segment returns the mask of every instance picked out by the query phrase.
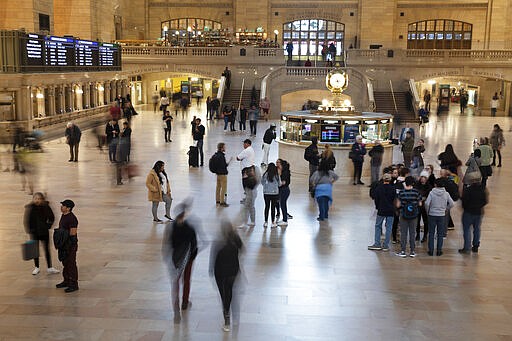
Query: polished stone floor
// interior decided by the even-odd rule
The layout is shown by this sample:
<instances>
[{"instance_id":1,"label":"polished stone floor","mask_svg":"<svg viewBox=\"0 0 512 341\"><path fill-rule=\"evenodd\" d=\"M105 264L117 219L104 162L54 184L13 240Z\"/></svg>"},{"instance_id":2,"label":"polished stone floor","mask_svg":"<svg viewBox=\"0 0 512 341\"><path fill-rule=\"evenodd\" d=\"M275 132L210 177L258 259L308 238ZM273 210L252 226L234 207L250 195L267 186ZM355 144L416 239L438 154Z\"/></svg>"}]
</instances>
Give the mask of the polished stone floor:
<instances>
[{"instance_id":1,"label":"polished stone floor","mask_svg":"<svg viewBox=\"0 0 512 341\"><path fill-rule=\"evenodd\" d=\"M230 166L228 208L215 208L215 177L206 168L188 169L186 153L191 142L189 116L175 118L172 143L165 143L159 115L141 108L133 123L133 162L139 166L141 176L116 187L106 153L100 153L90 132L84 132L78 163L68 163L68 149L63 139L44 142L45 153L32 155L35 165L35 190L46 192L57 216L61 199L72 198L77 205L75 212L79 220L79 253L80 291L70 294L54 288L61 275L47 275L44 258L41 274L32 277L33 263L21 261L20 244L27 238L22 226L23 205L29 201L28 191L22 191L20 175L12 172L0 172L0 336L0 340L388 340L512 340L512 266L507 249L512 233L508 224L512 220L510 191L512 187L510 147L504 148L504 167L496 170L489 182L490 198L483 223L482 244L479 254L461 255L456 252L461 245L460 203L452 210L457 229L449 232L442 257L427 257L424 244L419 247L417 258L402 259L389 252L374 252L366 250L372 239L375 214L366 186L351 186L349 179L342 179L335 185L334 202L327 223L316 222L317 208L306 192L307 182L304 176L293 174L289 210L294 217L287 229L262 229L263 199L260 191L257 201L257 226L253 229L238 229L246 247L242 260L243 284L239 292L241 307L240 326L227 334L221 330L222 313L217 291L208 273L209 259L208 243L216 236L220 217L237 218L242 191L237 161ZM164 225L153 224L145 184L145 177L155 161L160 159L166 162L173 192L174 205L189 196L194 198L192 213L202 221L204 248L194 264L191 298L193 304L180 325L173 325L169 296L170 284L160 253ZM436 155L452 142L459 157L465 161L475 137L489 135L493 124L498 123L504 127L506 140L512 141L507 118L460 116L455 112L432 119L418 134L426 140L425 162L436 164ZM227 142L227 156L239 153L246 134L222 132L222 122L208 122L205 149L206 164L218 141ZM261 157L261 140L266 123L261 121L255 145L258 164ZM11 154L3 152L2 170L10 167ZM278 144L272 144L270 158L274 161L278 154ZM203 108L192 108L204 119ZM53 249L54 265L61 268ZM401 155L395 149L395 161Z\"/></svg>"}]
</instances>

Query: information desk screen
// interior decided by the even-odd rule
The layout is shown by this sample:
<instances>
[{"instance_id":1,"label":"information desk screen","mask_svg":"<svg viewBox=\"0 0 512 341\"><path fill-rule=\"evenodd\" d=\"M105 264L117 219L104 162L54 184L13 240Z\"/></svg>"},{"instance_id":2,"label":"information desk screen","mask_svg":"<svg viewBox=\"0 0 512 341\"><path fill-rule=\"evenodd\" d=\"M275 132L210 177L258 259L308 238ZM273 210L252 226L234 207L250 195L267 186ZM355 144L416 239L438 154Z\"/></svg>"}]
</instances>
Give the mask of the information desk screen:
<instances>
[{"instance_id":1,"label":"information desk screen","mask_svg":"<svg viewBox=\"0 0 512 341\"><path fill-rule=\"evenodd\" d=\"M46 66L52 66L59 67L59 69L63 71L70 67L75 66L75 47L74 38L67 38L52 36L50 36L45 38L46 62Z\"/></svg>"},{"instance_id":2,"label":"information desk screen","mask_svg":"<svg viewBox=\"0 0 512 341\"><path fill-rule=\"evenodd\" d=\"M32 71L43 71L45 64L45 43L44 36L39 35L35 34L29 34L21 41L22 53L22 65L27 66Z\"/></svg>"},{"instance_id":3,"label":"information desk screen","mask_svg":"<svg viewBox=\"0 0 512 341\"><path fill-rule=\"evenodd\" d=\"M341 141L341 137L340 126L338 125L322 125L321 128L321 137L320 142L327 142L340 143Z\"/></svg>"},{"instance_id":4,"label":"information desk screen","mask_svg":"<svg viewBox=\"0 0 512 341\"><path fill-rule=\"evenodd\" d=\"M120 66L120 57L119 48L117 45L106 43L101 43L99 49L99 66L104 67L116 67Z\"/></svg>"},{"instance_id":5,"label":"information desk screen","mask_svg":"<svg viewBox=\"0 0 512 341\"><path fill-rule=\"evenodd\" d=\"M75 40L75 58L76 66L94 67L99 65L99 44L98 42L82 40Z\"/></svg>"},{"instance_id":6,"label":"information desk screen","mask_svg":"<svg viewBox=\"0 0 512 341\"><path fill-rule=\"evenodd\" d=\"M343 142L346 143L354 143L355 141L356 136L359 135L359 125L357 124L345 124L344 131L344 135Z\"/></svg>"}]
</instances>

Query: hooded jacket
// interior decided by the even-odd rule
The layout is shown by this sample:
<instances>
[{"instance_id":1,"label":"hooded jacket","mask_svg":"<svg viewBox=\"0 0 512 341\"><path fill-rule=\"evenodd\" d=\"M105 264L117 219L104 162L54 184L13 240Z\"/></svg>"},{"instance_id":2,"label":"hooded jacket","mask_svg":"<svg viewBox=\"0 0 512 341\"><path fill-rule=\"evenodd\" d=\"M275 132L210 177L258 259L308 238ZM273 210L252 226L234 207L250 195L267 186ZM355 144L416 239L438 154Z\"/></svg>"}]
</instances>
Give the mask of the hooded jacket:
<instances>
[{"instance_id":1,"label":"hooded jacket","mask_svg":"<svg viewBox=\"0 0 512 341\"><path fill-rule=\"evenodd\" d=\"M435 187L429 194L425 203L427 214L431 216L446 216L446 210L454 206L454 202L447 191L442 187Z\"/></svg>"}]
</instances>

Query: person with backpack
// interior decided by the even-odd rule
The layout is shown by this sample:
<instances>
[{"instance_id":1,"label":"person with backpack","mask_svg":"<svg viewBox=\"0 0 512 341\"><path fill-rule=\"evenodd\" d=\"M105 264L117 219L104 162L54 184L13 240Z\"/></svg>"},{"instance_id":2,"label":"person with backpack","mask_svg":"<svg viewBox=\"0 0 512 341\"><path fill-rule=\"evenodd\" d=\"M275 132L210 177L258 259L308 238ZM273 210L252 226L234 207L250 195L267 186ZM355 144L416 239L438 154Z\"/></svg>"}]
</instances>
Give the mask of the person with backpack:
<instances>
[{"instance_id":1,"label":"person with backpack","mask_svg":"<svg viewBox=\"0 0 512 341\"><path fill-rule=\"evenodd\" d=\"M413 187L415 181L413 176L406 176L404 183L404 189L398 193L397 207L400 209L400 214L399 221L401 237L401 251L397 253L397 256L404 258L408 255L406 255L407 237L409 236L410 257L414 258L416 256L415 251L415 239L417 220L420 211L419 208L422 202L420 193L415 189Z\"/></svg>"},{"instance_id":2,"label":"person with backpack","mask_svg":"<svg viewBox=\"0 0 512 341\"><path fill-rule=\"evenodd\" d=\"M232 157L229 162L226 162L225 155L226 148L225 143L221 142L217 144L217 152L210 158L209 163L209 170L217 175L216 190L216 205L223 207L227 207L230 205L226 203L227 192L227 176L228 172L227 168L232 159Z\"/></svg>"},{"instance_id":3,"label":"person with backpack","mask_svg":"<svg viewBox=\"0 0 512 341\"><path fill-rule=\"evenodd\" d=\"M318 139L315 135L311 140L311 144L305 149L304 154L304 158L309 164L309 179L315 171L317 171L320 161L320 155L318 149ZM314 199L314 187L310 181L308 191Z\"/></svg>"},{"instance_id":4,"label":"person with backpack","mask_svg":"<svg viewBox=\"0 0 512 341\"><path fill-rule=\"evenodd\" d=\"M435 186L429 194L425 203L426 208L428 215L429 230L428 241L428 255L433 257L434 247L434 239L437 230L437 250L436 255L440 257L443 253L442 251L443 243L443 237L445 233L446 210L454 206L454 202L443 186L445 181L441 178L435 179Z\"/></svg>"}]
</instances>

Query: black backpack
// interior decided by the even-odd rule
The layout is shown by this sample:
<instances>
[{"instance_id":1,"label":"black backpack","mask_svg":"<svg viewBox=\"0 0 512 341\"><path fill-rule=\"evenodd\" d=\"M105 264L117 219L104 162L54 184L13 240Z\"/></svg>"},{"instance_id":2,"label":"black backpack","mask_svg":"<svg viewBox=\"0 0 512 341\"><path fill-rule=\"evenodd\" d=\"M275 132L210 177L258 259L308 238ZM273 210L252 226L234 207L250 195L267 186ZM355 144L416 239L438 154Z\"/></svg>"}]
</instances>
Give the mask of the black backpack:
<instances>
[{"instance_id":1,"label":"black backpack","mask_svg":"<svg viewBox=\"0 0 512 341\"><path fill-rule=\"evenodd\" d=\"M419 211L418 202L414 201L410 201L412 202L406 202L406 203L402 205L401 214L403 218L408 220L413 219L418 217L419 213Z\"/></svg>"},{"instance_id":2,"label":"black backpack","mask_svg":"<svg viewBox=\"0 0 512 341\"><path fill-rule=\"evenodd\" d=\"M218 167L218 161L219 161L217 153L216 153L210 158L209 163L209 168L210 172L215 173L217 173Z\"/></svg>"}]
</instances>

